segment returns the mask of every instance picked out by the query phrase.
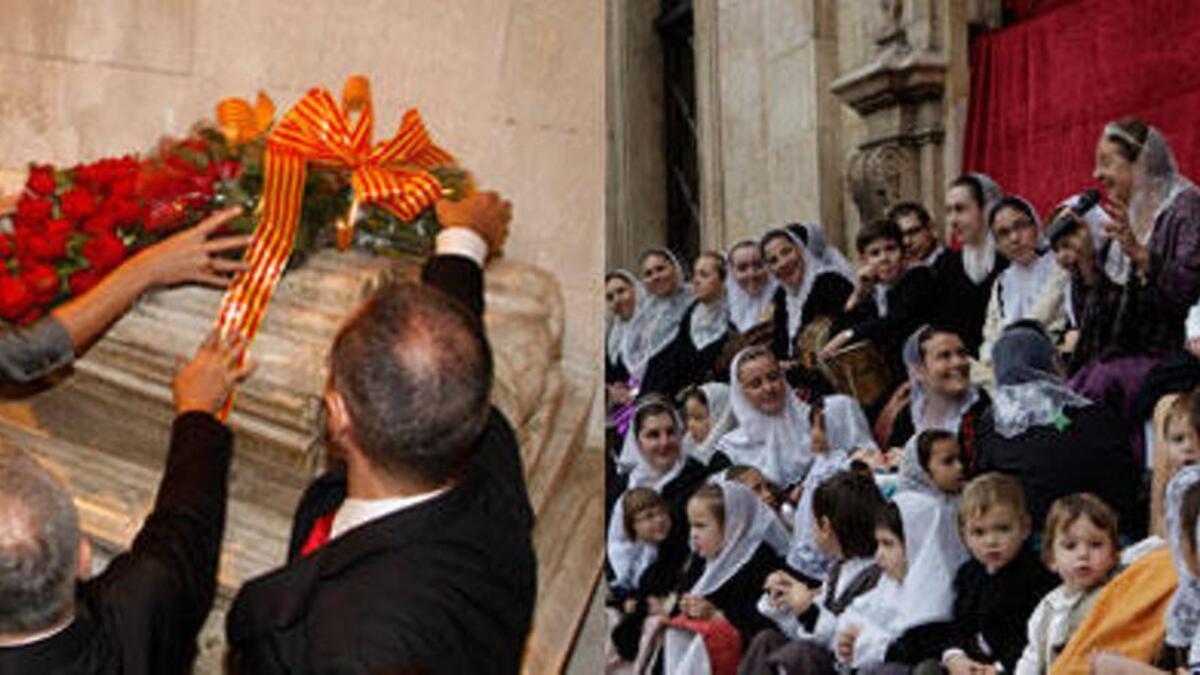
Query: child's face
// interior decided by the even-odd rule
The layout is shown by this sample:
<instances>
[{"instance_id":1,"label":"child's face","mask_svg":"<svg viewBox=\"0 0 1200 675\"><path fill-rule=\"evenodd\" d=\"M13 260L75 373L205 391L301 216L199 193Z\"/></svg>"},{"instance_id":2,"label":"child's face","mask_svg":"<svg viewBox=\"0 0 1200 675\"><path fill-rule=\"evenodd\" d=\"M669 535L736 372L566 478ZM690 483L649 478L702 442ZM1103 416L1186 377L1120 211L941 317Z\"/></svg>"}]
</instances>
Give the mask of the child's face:
<instances>
[{"instance_id":1,"label":"child's face","mask_svg":"<svg viewBox=\"0 0 1200 675\"><path fill-rule=\"evenodd\" d=\"M695 397L689 397L685 403L686 422L688 431L693 441L701 444L708 436L711 430L711 423L708 408Z\"/></svg>"},{"instance_id":2,"label":"child's face","mask_svg":"<svg viewBox=\"0 0 1200 675\"><path fill-rule=\"evenodd\" d=\"M651 506L636 514L633 519L633 526L635 537L638 541L657 544L665 540L670 531L671 519L666 509L661 506Z\"/></svg>"},{"instance_id":3,"label":"child's face","mask_svg":"<svg viewBox=\"0 0 1200 675\"><path fill-rule=\"evenodd\" d=\"M875 531L875 537L877 545L875 559L880 568L889 576L897 582L902 581L906 573L907 563L904 545L896 533L887 528L877 527Z\"/></svg>"},{"instance_id":4,"label":"child's face","mask_svg":"<svg viewBox=\"0 0 1200 675\"><path fill-rule=\"evenodd\" d=\"M1200 461L1200 441L1188 415L1176 414L1169 418L1166 425L1166 444L1169 466L1173 471Z\"/></svg>"},{"instance_id":5,"label":"child's face","mask_svg":"<svg viewBox=\"0 0 1200 675\"><path fill-rule=\"evenodd\" d=\"M712 559L720 552L723 542L723 527L717 520L710 505L699 499L693 499L688 501L687 512L690 528L690 539L693 550L701 557L707 559Z\"/></svg>"},{"instance_id":6,"label":"child's face","mask_svg":"<svg viewBox=\"0 0 1200 675\"><path fill-rule=\"evenodd\" d=\"M996 504L981 513L973 514L966 519L964 530L966 543L974 558L986 567L989 573L999 570L1015 558L1030 531L1028 517L1023 513L1019 513L1008 504Z\"/></svg>"},{"instance_id":7,"label":"child's face","mask_svg":"<svg viewBox=\"0 0 1200 675\"><path fill-rule=\"evenodd\" d=\"M831 557L839 559L843 556L840 545L829 518L824 516L818 517L814 516L813 541L822 552Z\"/></svg>"},{"instance_id":8,"label":"child's face","mask_svg":"<svg viewBox=\"0 0 1200 675\"><path fill-rule=\"evenodd\" d=\"M935 442L930 449L929 464L927 468L932 481L937 489L948 494L957 494L962 491L964 480L964 473L959 444L956 439L945 439Z\"/></svg>"},{"instance_id":9,"label":"child's face","mask_svg":"<svg viewBox=\"0 0 1200 675\"><path fill-rule=\"evenodd\" d=\"M770 508L775 509L779 507L778 500L770 485L761 472L757 469L751 468L743 473L737 480L740 483L750 489L763 503L767 504Z\"/></svg>"},{"instance_id":10,"label":"child's face","mask_svg":"<svg viewBox=\"0 0 1200 675\"><path fill-rule=\"evenodd\" d=\"M1117 562L1117 554L1115 544L1107 532L1100 528L1086 515L1082 515L1056 532L1052 555L1052 569L1061 577L1064 584L1069 590L1080 591L1091 589L1101 582Z\"/></svg>"}]
</instances>

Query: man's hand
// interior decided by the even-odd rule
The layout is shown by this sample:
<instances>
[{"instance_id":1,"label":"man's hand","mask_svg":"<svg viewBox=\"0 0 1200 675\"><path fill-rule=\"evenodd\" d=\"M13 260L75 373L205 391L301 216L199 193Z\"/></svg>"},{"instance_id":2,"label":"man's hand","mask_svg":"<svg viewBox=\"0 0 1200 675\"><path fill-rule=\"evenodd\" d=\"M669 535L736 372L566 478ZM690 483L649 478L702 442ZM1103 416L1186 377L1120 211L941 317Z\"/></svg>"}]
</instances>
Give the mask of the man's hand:
<instances>
[{"instance_id":1,"label":"man's hand","mask_svg":"<svg viewBox=\"0 0 1200 675\"><path fill-rule=\"evenodd\" d=\"M255 363L248 359L239 366L238 361L246 347L246 341L240 335L227 340L221 338L214 332L201 344L192 360L181 364L174 379L173 390L176 412L180 414L196 411L212 414L221 408L235 385L247 377L254 369Z\"/></svg>"},{"instance_id":2,"label":"man's hand","mask_svg":"<svg viewBox=\"0 0 1200 675\"><path fill-rule=\"evenodd\" d=\"M245 262L215 257L215 253L243 249L251 243L252 235L223 236L209 241L209 236L222 226L240 215L241 207L232 207L215 213L193 227L178 233L140 252L130 260L129 264L143 273L147 286L162 286L190 282L195 282L218 287L229 286L233 274L249 269Z\"/></svg>"},{"instance_id":3,"label":"man's hand","mask_svg":"<svg viewBox=\"0 0 1200 675\"><path fill-rule=\"evenodd\" d=\"M473 230L487 242L491 257L501 252L508 235L508 227L512 213L512 204L507 200L502 200L496 192L478 192L458 201L453 201L444 198L435 203L437 219L443 228L461 227Z\"/></svg>"}]
</instances>

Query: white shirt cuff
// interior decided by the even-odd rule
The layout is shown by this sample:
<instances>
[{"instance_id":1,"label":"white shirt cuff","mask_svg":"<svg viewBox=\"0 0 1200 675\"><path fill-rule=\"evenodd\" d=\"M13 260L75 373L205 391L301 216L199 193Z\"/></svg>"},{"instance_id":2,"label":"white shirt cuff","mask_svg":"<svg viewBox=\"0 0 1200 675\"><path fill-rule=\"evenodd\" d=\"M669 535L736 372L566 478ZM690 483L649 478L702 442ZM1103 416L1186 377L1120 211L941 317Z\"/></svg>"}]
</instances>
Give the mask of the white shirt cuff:
<instances>
[{"instance_id":1,"label":"white shirt cuff","mask_svg":"<svg viewBox=\"0 0 1200 675\"><path fill-rule=\"evenodd\" d=\"M475 261L481 268L486 259L488 248L487 242L476 232L464 227L455 227L442 230L437 234L435 248L437 254L455 254L467 257Z\"/></svg>"}]
</instances>

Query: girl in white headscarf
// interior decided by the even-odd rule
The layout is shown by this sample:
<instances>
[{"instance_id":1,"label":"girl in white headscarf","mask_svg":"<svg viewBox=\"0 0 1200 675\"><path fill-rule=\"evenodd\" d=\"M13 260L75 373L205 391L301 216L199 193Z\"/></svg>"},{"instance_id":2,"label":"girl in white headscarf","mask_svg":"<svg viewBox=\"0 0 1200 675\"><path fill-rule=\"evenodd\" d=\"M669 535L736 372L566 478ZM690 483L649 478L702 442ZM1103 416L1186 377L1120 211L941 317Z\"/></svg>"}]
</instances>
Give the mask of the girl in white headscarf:
<instances>
[{"instance_id":1,"label":"girl in white headscarf","mask_svg":"<svg viewBox=\"0 0 1200 675\"><path fill-rule=\"evenodd\" d=\"M982 329L994 280L1007 264L1007 260L996 253L995 244L984 218L988 210L1003 195L1000 187L987 175L976 173L970 173L957 177L946 191L946 220L962 247L961 251L950 254L957 258L948 262L946 276L940 280L944 286L945 296L942 301L945 318L962 338L970 353L976 354L982 341Z\"/></svg>"},{"instance_id":2,"label":"girl in white headscarf","mask_svg":"<svg viewBox=\"0 0 1200 675\"><path fill-rule=\"evenodd\" d=\"M674 254L664 249L651 249L642 254L640 262L642 281L646 291L646 299L635 316L624 342L623 357L625 366L633 378L641 382L641 393L660 391L654 387L651 380L655 379L649 371L656 356L663 354L676 338L684 315L693 301L693 295L684 282L684 272Z\"/></svg>"},{"instance_id":3,"label":"girl in white headscarf","mask_svg":"<svg viewBox=\"0 0 1200 675\"><path fill-rule=\"evenodd\" d=\"M716 442L736 424L730 405L730 389L728 385L720 382L710 382L683 391L682 396L687 432L683 441L684 453L704 464L708 464L715 450Z\"/></svg>"},{"instance_id":4,"label":"girl in white headscarf","mask_svg":"<svg viewBox=\"0 0 1200 675\"><path fill-rule=\"evenodd\" d=\"M1022 319L1034 319L1052 336L1058 336L1066 327L1065 291L1069 278L1058 265L1053 255L1043 250L1041 224L1034 208L1025 200L1013 194L998 200L987 212L987 222L1000 250L1011 263L998 277L993 287L983 331L983 338L978 365L973 374L973 381L985 385L990 383L991 347L1004 328Z\"/></svg>"},{"instance_id":5,"label":"girl in white headscarf","mask_svg":"<svg viewBox=\"0 0 1200 675\"><path fill-rule=\"evenodd\" d=\"M739 426L719 439L716 448L721 458L714 457L714 465L741 464L757 467L776 487L789 488L803 480L813 462L810 407L797 397L785 381L778 360L764 347L750 347L739 353L734 359L730 369L732 410ZM855 401L845 396L827 396L824 401L826 432L831 448L847 452L861 448L874 448L865 417Z\"/></svg>"},{"instance_id":6,"label":"girl in white headscarf","mask_svg":"<svg viewBox=\"0 0 1200 675\"><path fill-rule=\"evenodd\" d=\"M782 566L782 556L788 545L787 533L773 511L758 499L749 489L734 481L716 480L699 489L689 501L687 510L694 558L685 586L687 590L680 600L681 618L671 623L678 628L667 632L664 649L665 673L694 673L717 669L709 661L726 657L704 647L705 637L711 645L713 621L722 619L735 627L746 645L759 630L772 626L770 621L757 612L755 607L766 577Z\"/></svg>"},{"instance_id":7,"label":"girl in white headscarf","mask_svg":"<svg viewBox=\"0 0 1200 675\"><path fill-rule=\"evenodd\" d=\"M735 243L728 251L729 272L726 276L725 285L730 313L730 319L739 333L746 333L761 323L769 319L771 305L778 283L767 271L758 241L754 239L744 239Z\"/></svg>"},{"instance_id":8,"label":"girl in white headscarf","mask_svg":"<svg viewBox=\"0 0 1200 675\"><path fill-rule=\"evenodd\" d=\"M773 327L772 349L781 360L790 361L798 357L795 342L803 326L819 317L827 317L834 320L833 331L840 329L838 322L844 312L844 307L853 290L853 285L839 273L830 269L816 257L793 231L787 228L780 228L766 232L761 241L761 248L768 267L779 286L773 299Z\"/></svg>"},{"instance_id":9,"label":"girl in white headscarf","mask_svg":"<svg viewBox=\"0 0 1200 675\"><path fill-rule=\"evenodd\" d=\"M888 447L905 447L914 436L927 429L939 429L958 434L964 417L970 409L986 405L986 393L970 381L970 364L966 349L960 337L947 329L926 325L915 331L905 342L902 356L908 375L908 381L894 396L888 407L897 409L892 420L888 440Z\"/></svg>"},{"instance_id":10,"label":"girl in white headscarf","mask_svg":"<svg viewBox=\"0 0 1200 675\"><path fill-rule=\"evenodd\" d=\"M617 428L619 434L624 434L633 407L632 403L637 394L637 382L632 380L625 361L627 344L635 318L645 301L646 295L644 287L634 274L623 268L607 272L605 279L605 288L607 311L606 318L605 365L606 403L609 411L608 422Z\"/></svg>"}]
</instances>

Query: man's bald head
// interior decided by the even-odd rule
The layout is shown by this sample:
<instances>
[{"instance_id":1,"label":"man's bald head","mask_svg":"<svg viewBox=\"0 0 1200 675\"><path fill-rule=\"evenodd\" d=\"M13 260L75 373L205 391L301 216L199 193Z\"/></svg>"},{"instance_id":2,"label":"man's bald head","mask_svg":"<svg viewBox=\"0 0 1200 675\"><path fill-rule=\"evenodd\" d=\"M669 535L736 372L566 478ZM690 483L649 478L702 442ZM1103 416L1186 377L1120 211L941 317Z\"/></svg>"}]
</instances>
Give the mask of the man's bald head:
<instances>
[{"instance_id":1,"label":"man's bald head","mask_svg":"<svg viewBox=\"0 0 1200 675\"><path fill-rule=\"evenodd\" d=\"M80 537L79 519L72 498L64 486L25 452L0 445L0 633L19 634L48 629L72 611Z\"/></svg>"},{"instance_id":2,"label":"man's bald head","mask_svg":"<svg viewBox=\"0 0 1200 675\"><path fill-rule=\"evenodd\" d=\"M332 347L331 380L334 389L345 401L356 443L371 464L389 474L433 487L453 478L468 461L487 420L493 373L491 354L480 321L457 302L434 288L399 280L381 287L342 328Z\"/></svg>"}]
</instances>

